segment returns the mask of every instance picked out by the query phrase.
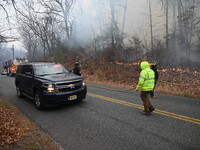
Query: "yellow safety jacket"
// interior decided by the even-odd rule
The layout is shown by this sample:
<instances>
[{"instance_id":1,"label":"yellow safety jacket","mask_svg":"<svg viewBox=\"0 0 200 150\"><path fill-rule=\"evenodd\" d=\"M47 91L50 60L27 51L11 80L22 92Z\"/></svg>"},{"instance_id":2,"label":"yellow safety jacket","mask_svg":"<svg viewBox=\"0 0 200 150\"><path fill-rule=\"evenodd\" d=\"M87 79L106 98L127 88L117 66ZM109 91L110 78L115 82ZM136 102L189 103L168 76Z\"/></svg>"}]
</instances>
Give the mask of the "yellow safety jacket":
<instances>
[{"instance_id":1,"label":"yellow safety jacket","mask_svg":"<svg viewBox=\"0 0 200 150\"><path fill-rule=\"evenodd\" d=\"M138 83L137 88L141 90L142 91L152 91L154 87L155 83L155 74L153 70L151 69L150 68L149 63L145 61L141 63L140 66L142 70L140 73L140 77Z\"/></svg>"}]
</instances>

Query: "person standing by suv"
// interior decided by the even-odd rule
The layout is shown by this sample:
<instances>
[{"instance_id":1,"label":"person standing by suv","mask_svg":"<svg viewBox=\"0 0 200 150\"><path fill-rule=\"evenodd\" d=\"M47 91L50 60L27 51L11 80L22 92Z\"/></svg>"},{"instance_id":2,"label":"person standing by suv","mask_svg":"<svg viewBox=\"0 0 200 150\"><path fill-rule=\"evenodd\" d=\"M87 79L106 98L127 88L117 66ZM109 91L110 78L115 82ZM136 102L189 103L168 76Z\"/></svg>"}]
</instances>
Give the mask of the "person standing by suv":
<instances>
[{"instance_id":1,"label":"person standing by suv","mask_svg":"<svg viewBox=\"0 0 200 150\"><path fill-rule=\"evenodd\" d=\"M154 88L151 92L150 90L150 96L151 98L155 98L154 94L154 90L156 86L159 75L157 69L157 63L151 65L151 69L154 71L155 75L155 83Z\"/></svg>"},{"instance_id":2,"label":"person standing by suv","mask_svg":"<svg viewBox=\"0 0 200 150\"><path fill-rule=\"evenodd\" d=\"M136 91L140 90L141 91L141 95L140 95L143 102L144 107L144 111L142 112L141 113L141 114L146 115L150 115L150 112L154 111L155 109L152 105L149 99L149 92L153 90L155 83L155 74L153 70L151 69L150 68L149 63L147 61L143 61L140 65L140 66L142 70L140 73L140 76L137 87L136 86Z\"/></svg>"},{"instance_id":3,"label":"person standing by suv","mask_svg":"<svg viewBox=\"0 0 200 150\"><path fill-rule=\"evenodd\" d=\"M78 61L77 63L76 61L75 66L73 69L73 73L77 75L81 76L80 66L79 68L80 65Z\"/></svg>"}]
</instances>

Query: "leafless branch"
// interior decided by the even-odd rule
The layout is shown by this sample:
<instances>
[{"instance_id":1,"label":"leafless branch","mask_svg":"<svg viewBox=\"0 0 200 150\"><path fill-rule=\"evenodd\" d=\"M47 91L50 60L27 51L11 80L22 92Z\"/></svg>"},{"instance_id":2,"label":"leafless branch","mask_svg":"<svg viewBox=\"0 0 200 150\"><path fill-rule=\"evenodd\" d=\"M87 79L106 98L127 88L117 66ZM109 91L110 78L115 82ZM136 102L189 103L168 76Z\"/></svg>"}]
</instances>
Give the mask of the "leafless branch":
<instances>
[{"instance_id":1,"label":"leafless branch","mask_svg":"<svg viewBox=\"0 0 200 150\"><path fill-rule=\"evenodd\" d=\"M1 4L0 3L0 7L2 7L4 11L5 12L7 17L6 17L9 23L10 21L9 20L9 16L7 11L3 5Z\"/></svg>"}]
</instances>

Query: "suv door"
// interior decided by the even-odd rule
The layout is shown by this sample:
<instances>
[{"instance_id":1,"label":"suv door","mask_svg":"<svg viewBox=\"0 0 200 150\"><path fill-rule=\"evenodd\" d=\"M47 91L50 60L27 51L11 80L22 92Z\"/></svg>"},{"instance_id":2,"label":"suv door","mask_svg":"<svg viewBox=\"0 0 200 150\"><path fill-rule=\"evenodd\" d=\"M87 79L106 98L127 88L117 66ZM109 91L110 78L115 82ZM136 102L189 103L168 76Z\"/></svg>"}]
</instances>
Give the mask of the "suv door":
<instances>
[{"instance_id":1,"label":"suv door","mask_svg":"<svg viewBox=\"0 0 200 150\"><path fill-rule=\"evenodd\" d=\"M33 79L34 74L32 65L24 65L23 67L22 65L22 69L21 72L24 78L23 79L22 84L21 82L22 86L22 90L28 95L32 97L33 95L32 96L33 84L34 80Z\"/></svg>"}]
</instances>

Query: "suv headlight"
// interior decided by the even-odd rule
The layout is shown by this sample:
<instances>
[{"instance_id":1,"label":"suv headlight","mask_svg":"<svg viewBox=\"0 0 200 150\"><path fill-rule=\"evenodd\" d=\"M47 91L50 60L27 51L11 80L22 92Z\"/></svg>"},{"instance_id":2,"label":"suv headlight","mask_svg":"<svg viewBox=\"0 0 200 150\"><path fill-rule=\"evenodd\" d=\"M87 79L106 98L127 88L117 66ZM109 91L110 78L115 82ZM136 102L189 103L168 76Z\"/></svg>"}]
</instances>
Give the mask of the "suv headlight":
<instances>
[{"instance_id":1,"label":"suv headlight","mask_svg":"<svg viewBox=\"0 0 200 150\"><path fill-rule=\"evenodd\" d=\"M54 85L55 84L49 83L45 84L43 84L43 86L47 92L56 92L56 89Z\"/></svg>"},{"instance_id":2,"label":"suv headlight","mask_svg":"<svg viewBox=\"0 0 200 150\"><path fill-rule=\"evenodd\" d=\"M50 92L56 92L55 88L53 84L48 84L47 91Z\"/></svg>"},{"instance_id":3,"label":"suv headlight","mask_svg":"<svg viewBox=\"0 0 200 150\"><path fill-rule=\"evenodd\" d=\"M82 84L83 87L87 86L86 85L85 81L83 81Z\"/></svg>"}]
</instances>

